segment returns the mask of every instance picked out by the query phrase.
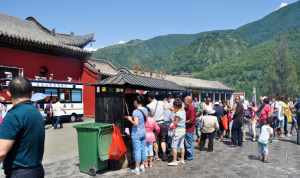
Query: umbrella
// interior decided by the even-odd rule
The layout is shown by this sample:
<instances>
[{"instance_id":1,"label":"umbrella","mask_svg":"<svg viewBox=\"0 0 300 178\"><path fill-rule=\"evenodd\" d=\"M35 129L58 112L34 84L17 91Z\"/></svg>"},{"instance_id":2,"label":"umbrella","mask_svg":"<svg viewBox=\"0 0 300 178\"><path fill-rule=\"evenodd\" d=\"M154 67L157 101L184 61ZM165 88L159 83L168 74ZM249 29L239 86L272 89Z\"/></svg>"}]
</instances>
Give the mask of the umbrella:
<instances>
[{"instance_id":1,"label":"umbrella","mask_svg":"<svg viewBox=\"0 0 300 178\"><path fill-rule=\"evenodd\" d=\"M43 93L34 93L31 98L31 101L35 102L38 101L45 99L48 95L47 95Z\"/></svg>"}]
</instances>

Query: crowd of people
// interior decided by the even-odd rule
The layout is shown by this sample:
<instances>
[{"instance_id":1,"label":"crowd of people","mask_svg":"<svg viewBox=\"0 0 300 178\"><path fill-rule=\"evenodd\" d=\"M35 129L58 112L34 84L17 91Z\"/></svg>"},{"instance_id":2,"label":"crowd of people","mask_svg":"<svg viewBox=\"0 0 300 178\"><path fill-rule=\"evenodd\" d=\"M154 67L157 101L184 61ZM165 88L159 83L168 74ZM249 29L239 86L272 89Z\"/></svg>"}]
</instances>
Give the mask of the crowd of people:
<instances>
[{"instance_id":1,"label":"crowd of people","mask_svg":"<svg viewBox=\"0 0 300 178\"><path fill-rule=\"evenodd\" d=\"M280 96L274 98L268 97L261 97L259 103L253 102L249 103L243 98L239 96L235 97L232 103L226 101L213 103L211 98L207 97L203 103L199 102L197 98L192 98L192 96L180 97L174 97L170 94L162 101L157 100L154 93L148 93L145 97L140 95L136 97L133 104L135 108L131 116L124 117L133 125L129 132L124 132L130 135L132 144L135 167L132 172L136 174L140 174L153 166L154 160L168 161L168 166L176 166L185 164L185 161L192 161L195 157L194 150L196 143L199 147L200 151L214 152L214 143L216 139L222 141L228 138L232 147L241 147L247 139L257 143L259 159L264 162L269 162L269 152L268 145L273 140L291 136L297 133L297 143L300 144L300 98L296 101ZM42 164L45 137L44 120L37 108L31 103L32 87L30 81L24 78L19 77L12 80L9 85L9 91L11 95L13 107L7 111L3 104L0 106L1 118L5 115L5 119L0 124L0 163L2 160L5 173L7 178L20 177L33 177L40 178L44 177L44 170ZM63 111L59 102L56 101L45 108L55 119L55 128L59 124L58 120ZM205 148L207 139L209 145ZM55 110L60 112L55 114Z\"/></svg>"},{"instance_id":2,"label":"crowd of people","mask_svg":"<svg viewBox=\"0 0 300 178\"><path fill-rule=\"evenodd\" d=\"M222 142L225 138L229 140L232 147L241 147L246 140L250 140L258 143L258 149L259 159L264 162L268 162L268 144L274 139L286 137L296 134L300 124L300 99L295 101L282 97L271 98L269 97L261 97L258 103L252 102L250 103L242 97L236 96L233 103L226 101L213 103L211 98L207 97L203 103L199 102L197 98L192 98L191 96L181 97L175 97L168 95L164 100L160 101L156 99L154 93L149 93L144 97L139 95L134 101L135 109L131 116L124 117L133 124L131 133L132 144L135 166L132 172L138 174L145 171L146 168L152 168L154 160L168 161L168 166L176 166L194 159L194 148L197 143L201 151L213 152L216 138ZM205 148L207 139L209 145Z\"/></svg>"}]
</instances>

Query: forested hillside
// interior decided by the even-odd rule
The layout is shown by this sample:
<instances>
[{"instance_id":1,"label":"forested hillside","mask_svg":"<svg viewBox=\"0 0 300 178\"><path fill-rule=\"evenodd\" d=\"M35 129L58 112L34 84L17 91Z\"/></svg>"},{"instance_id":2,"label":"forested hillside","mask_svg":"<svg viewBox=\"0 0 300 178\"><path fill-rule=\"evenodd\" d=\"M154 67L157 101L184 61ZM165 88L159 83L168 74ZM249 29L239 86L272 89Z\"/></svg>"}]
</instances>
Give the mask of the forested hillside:
<instances>
[{"instance_id":1,"label":"forested hillside","mask_svg":"<svg viewBox=\"0 0 300 178\"><path fill-rule=\"evenodd\" d=\"M225 30L205 32L189 35L169 35L161 36L148 40L134 40L122 45L114 45L97 50L93 56L97 58L103 58L111 61L115 64L130 67L137 64L143 67L154 71L161 70L174 74L185 73L192 73L196 77L212 80L219 80L232 87L238 90L245 90L249 95L253 87L257 87L259 94L275 94L286 93L285 89L280 88L276 82L283 83L281 80L287 81L292 87L287 89L289 93L295 94L299 91L298 87L300 72L300 3L299 1L276 11L257 21L245 25L234 30ZM284 70L290 71L286 73L282 72Z\"/></svg>"}]
</instances>

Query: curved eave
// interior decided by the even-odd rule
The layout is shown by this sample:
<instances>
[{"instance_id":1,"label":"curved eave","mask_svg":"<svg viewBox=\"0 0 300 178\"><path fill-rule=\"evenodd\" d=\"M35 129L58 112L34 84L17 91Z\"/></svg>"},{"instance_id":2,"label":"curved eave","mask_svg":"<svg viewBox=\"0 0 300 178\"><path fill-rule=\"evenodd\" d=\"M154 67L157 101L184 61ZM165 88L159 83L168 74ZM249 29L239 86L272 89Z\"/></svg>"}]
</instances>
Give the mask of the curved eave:
<instances>
[{"instance_id":1,"label":"curved eave","mask_svg":"<svg viewBox=\"0 0 300 178\"><path fill-rule=\"evenodd\" d=\"M19 36L7 34L8 33L2 33L0 30L0 43L3 45L11 46L22 50L40 51L48 53L50 53L58 55L64 55L68 56L84 58L90 56L91 52L82 49L77 47L73 47L62 44L55 44L32 40L34 39L23 38Z\"/></svg>"},{"instance_id":2,"label":"curved eave","mask_svg":"<svg viewBox=\"0 0 300 178\"><path fill-rule=\"evenodd\" d=\"M85 35L77 36L66 34L56 33L55 36L58 40L67 45L74 46L78 47L83 48L88 44L95 41L94 39L94 35L93 33Z\"/></svg>"},{"instance_id":3,"label":"curved eave","mask_svg":"<svg viewBox=\"0 0 300 178\"><path fill-rule=\"evenodd\" d=\"M49 29L41 24L37 19L31 16L29 17L27 17L26 20L31 22L33 23L43 31L52 36L56 38L63 44L77 47L82 48L86 46L88 44L94 41L94 34L92 33L84 35L75 35L60 33L54 33Z\"/></svg>"}]
</instances>

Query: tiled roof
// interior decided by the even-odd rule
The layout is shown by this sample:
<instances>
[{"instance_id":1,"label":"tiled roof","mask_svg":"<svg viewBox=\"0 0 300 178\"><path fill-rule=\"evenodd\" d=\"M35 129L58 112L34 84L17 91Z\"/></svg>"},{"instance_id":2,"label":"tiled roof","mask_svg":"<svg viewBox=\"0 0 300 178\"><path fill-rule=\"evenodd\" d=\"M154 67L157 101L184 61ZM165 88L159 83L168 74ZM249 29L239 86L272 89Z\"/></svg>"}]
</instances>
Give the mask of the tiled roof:
<instances>
[{"instance_id":1,"label":"tiled roof","mask_svg":"<svg viewBox=\"0 0 300 178\"><path fill-rule=\"evenodd\" d=\"M148 77L140 76L132 74L129 70L125 69L120 69L120 71L115 75L106 79L103 80L98 84L103 85L113 85L120 86L129 85L132 87L140 87L150 89L154 89L173 90L184 90L184 88L180 86L173 82L166 80L152 78Z\"/></svg>"},{"instance_id":2,"label":"tiled roof","mask_svg":"<svg viewBox=\"0 0 300 178\"><path fill-rule=\"evenodd\" d=\"M26 18L26 20L21 20L21 19L3 14L0 14L0 43L3 44L20 48L28 49L28 48L32 49L41 50L47 52L53 52L57 54L72 55L70 56L84 57L90 55L90 52L83 50L84 46L93 41L94 35L90 34L81 36L77 36L69 34L65 34L55 33L55 31L50 30L40 24L35 18L31 17Z\"/></svg>"},{"instance_id":3,"label":"tiled roof","mask_svg":"<svg viewBox=\"0 0 300 178\"><path fill-rule=\"evenodd\" d=\"M88 59L86 63L89 66L97 72L100 71L100 73L106 75L110 76L115 75L118 73L118 70L113 64L106 60L102 59Z\"/></svg>"},{"instance_id":4,"label":"tiled roof","mask_svg":"<svg viewBox=\"0 0 300 178\"><path fill-rule=\"evenodd\" d=\"M201 79L186 77L170 75L164 75L163 79L165 79L161 81L169 81L173 82L182 87L188 88L201 89L222 90L230 91L234 90L220 82L216 81L203 80ZM108 61L103 59L89 59L86 64L87 66L88 67L96 73L100 71L101 74L112 76L117 74L118 73L118 69L112 64ZM150 77L150 73L148 72L144 72L144 74L138 74L139 78L140 77L152 78L161 79L158 74L152 73L152 77ZM132 70L131 73L135 73Z\"/></svg>"},{"instance_id":5,"label":"tiled roof","mask_svg":"<svg viewBox=\"0 0 300 178\"><path fill-rule=\"evenodd\" d=\"M181 86L188 88L203 89L223 90L225 90L232 91L233 89L227 86L222 83L217 81L213 81L205 80L194 78L184 77L178 76L166 75L165 78L167 80L172 81L176 83Z\"/></svg>"}]
</instances>

